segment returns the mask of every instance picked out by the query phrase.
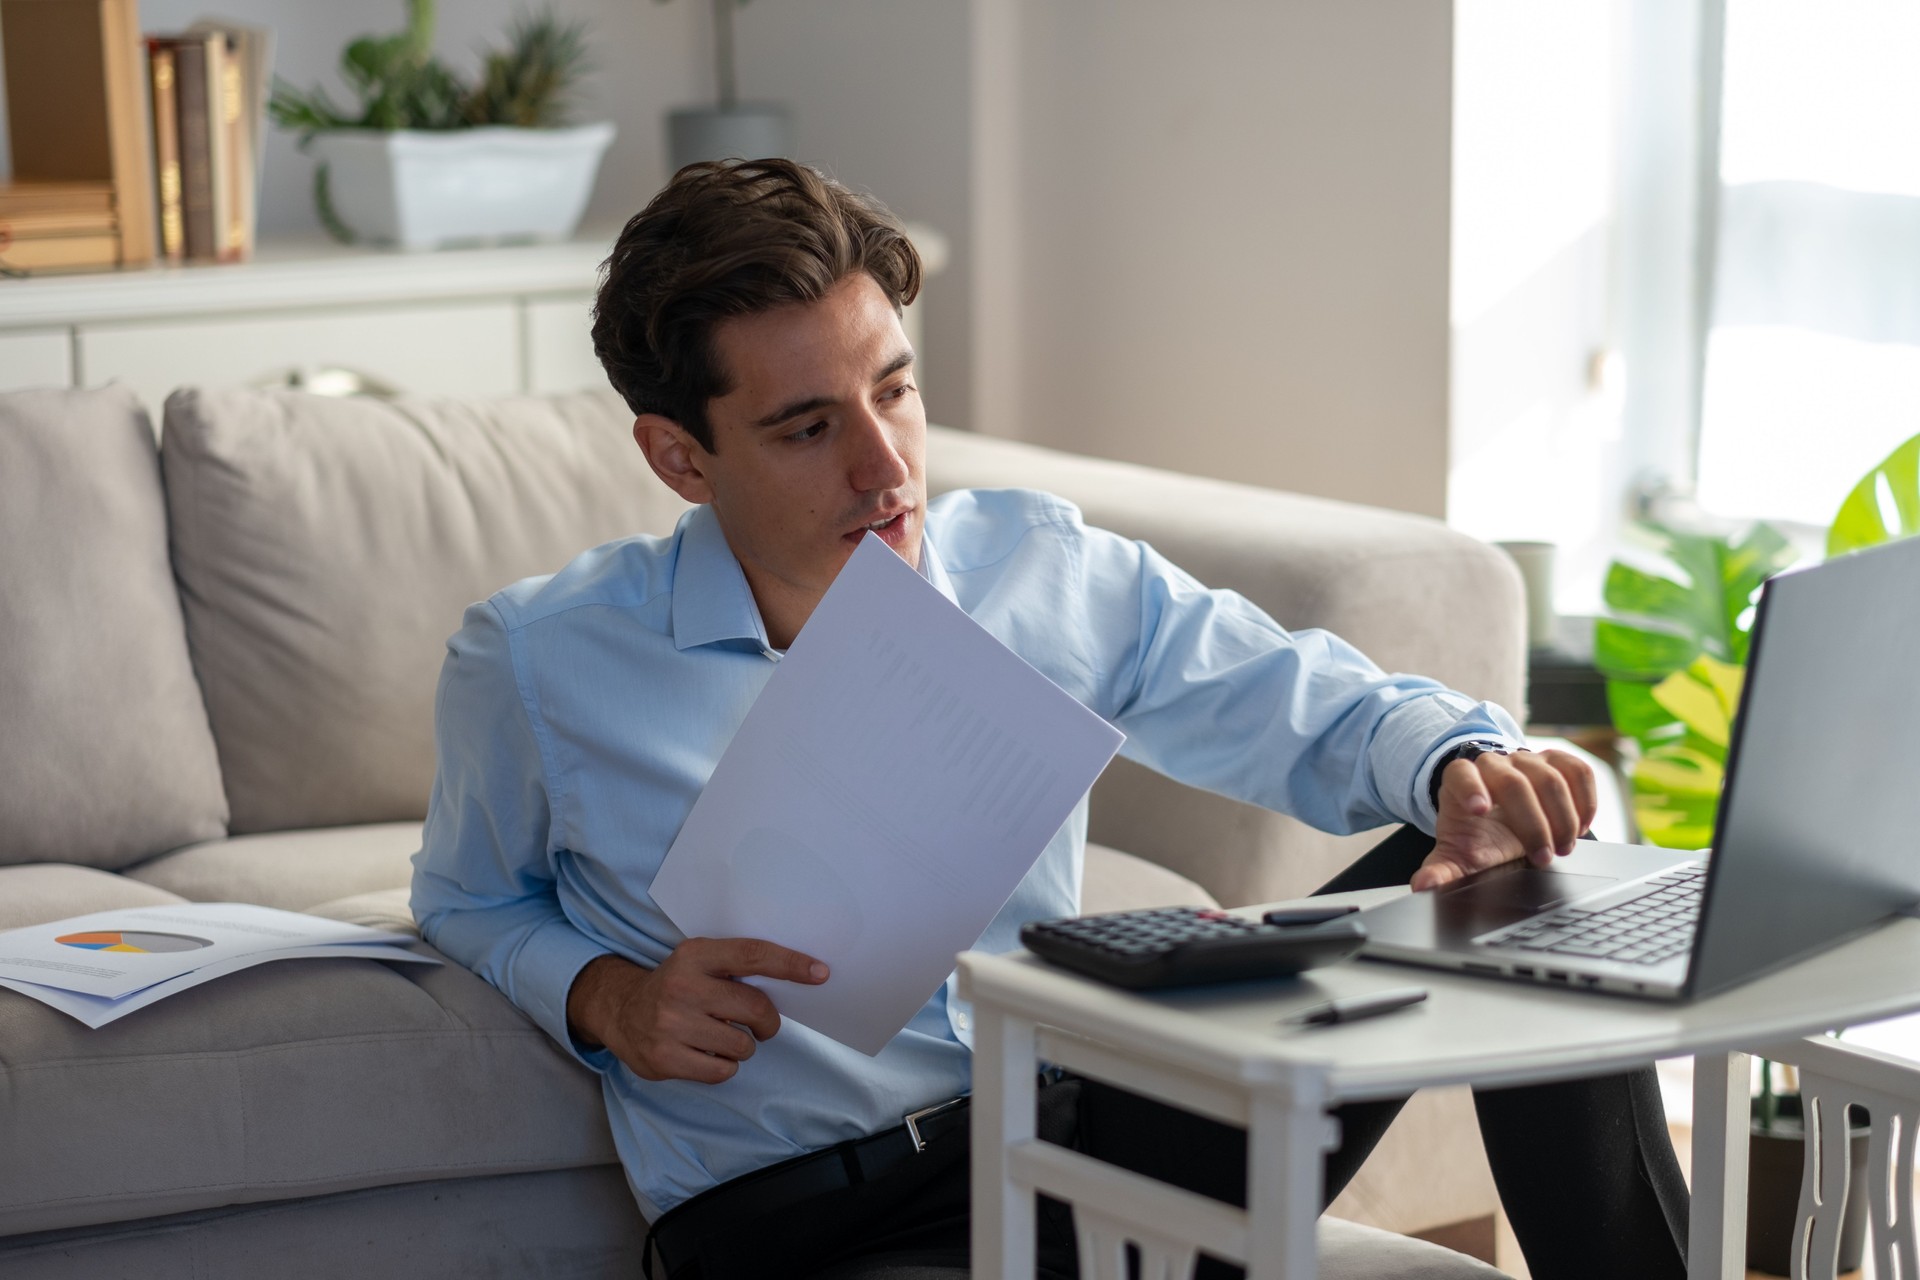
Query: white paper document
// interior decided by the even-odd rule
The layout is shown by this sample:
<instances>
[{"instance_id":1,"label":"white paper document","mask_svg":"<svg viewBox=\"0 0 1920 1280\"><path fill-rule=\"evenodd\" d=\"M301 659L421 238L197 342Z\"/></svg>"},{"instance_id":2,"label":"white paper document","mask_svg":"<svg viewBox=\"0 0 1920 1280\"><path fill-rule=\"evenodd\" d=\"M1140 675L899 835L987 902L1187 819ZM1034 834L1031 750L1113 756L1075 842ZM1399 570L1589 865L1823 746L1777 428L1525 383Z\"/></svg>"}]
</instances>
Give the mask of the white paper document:
<instances>
[{"instance_id":1,"label":"white paper document","mask_svg":"<svg viewBox=\"0 0 1920 1280\"><path fill-rule=\"evenodd\" d=\"M390 932L304 914L239 903L183 903L98 912L0 933L0 978L114 1000L182 975L242 957L272 958L272 953L294 948L345 944L412 943L411 934Z\"/></svg>"},{"instance_id":2,"label":"white paper document","mask_svg":"<svg viewBox=\"0 0 1920 1280\"><path fill-rule=\"evenodd\" d=\"M832 977L821 986L755 979L783 1014L869 1055L879 1052L947 978L959 953L973 944L1125 738L1003 645L870 534L844 567L753 706L679 833L651 887L652 898L687 936L763 938L802 951L831 965Z\"/></svg>"},{"instance_id":3,"label":"white paper document","mask_svg":"<svg viewBox=\"0 0 1920 1280\"><path fill-rule=\"evenodd\" d=\"M441 964L437 957L404 950L390 943L375 945L339 943L329 945L300 947L235 956L188 972L117 999L88 995L55 987L0 978L0 985L35 999L73 1017L94 1029L156 1002L217 977L268 962L307 958L365 958L391 962Z\"/></svg>"}]
</instances>

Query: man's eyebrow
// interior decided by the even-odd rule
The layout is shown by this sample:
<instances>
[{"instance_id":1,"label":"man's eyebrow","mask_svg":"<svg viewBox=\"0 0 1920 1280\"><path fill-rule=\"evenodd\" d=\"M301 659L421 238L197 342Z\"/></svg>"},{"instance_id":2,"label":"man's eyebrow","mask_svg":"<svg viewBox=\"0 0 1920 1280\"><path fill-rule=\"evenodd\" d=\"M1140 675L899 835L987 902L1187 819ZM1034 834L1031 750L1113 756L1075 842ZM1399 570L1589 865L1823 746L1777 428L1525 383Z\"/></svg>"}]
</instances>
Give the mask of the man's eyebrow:
<instances>
[{"instance_id":1,"label":"man's eyebrow","mask_svg":"<svg viewBox=\"0 0 1920 1280\"><path fill-rule=\"evenodd\" d=\"M831 397L815 396L792 402L755 421L751 426L762 429L774 427L791 419L829 406L835 402ZM873 381L877 385L914 363L917 355L910 349L905 349L895 356L876 374Z\"/></svg>"}]
</instances>

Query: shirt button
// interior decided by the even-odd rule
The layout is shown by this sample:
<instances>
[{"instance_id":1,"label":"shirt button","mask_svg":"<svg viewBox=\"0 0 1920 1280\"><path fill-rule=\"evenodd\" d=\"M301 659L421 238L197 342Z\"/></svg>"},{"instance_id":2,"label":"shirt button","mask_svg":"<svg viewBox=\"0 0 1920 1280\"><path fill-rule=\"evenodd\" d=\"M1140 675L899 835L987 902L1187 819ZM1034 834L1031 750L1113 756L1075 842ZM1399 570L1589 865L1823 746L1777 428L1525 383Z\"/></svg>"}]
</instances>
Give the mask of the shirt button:
<instances>
[{"instance_id":1,"label":"shirt button","mask_svg":"<svg viewBox=\"0 0 1920 1280\"><path fill-rule=\"evenodd\" d=\"M964 1011L957 1011L954 1016L954 1024L960 1030L964 1031L970 1028L971 1022L970 1015Z\"/></svg>"}]
</instances>

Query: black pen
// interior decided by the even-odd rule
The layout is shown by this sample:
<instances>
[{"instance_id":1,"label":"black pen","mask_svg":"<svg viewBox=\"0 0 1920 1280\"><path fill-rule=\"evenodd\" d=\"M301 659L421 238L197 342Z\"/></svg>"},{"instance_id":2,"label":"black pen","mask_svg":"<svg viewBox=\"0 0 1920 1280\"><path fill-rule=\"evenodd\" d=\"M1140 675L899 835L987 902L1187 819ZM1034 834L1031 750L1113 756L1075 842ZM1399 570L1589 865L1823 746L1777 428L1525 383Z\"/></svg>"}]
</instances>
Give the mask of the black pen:
<instances>
[{"instance_id":1,"label":"black pen","mask_svg":"<svg viewBox=\"0 0 1920 1280\"><path fill-rule=\"evenodd\" d=\"M1282 1022L1306 1025L1332 1025L1355 1021L1388 1013L1420 1003L1428 999L1428 990L1421 988L1398 988L1366 995L1336 999L1287 1018Z\"/></svg>"}]
</instances>

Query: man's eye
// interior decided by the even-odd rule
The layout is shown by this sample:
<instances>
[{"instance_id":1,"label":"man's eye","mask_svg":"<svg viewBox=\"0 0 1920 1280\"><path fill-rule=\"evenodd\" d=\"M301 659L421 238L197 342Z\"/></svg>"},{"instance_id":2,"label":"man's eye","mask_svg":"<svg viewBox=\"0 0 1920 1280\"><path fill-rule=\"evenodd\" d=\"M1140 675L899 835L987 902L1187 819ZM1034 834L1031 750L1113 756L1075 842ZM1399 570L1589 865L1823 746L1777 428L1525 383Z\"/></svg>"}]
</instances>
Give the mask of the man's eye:
<instances>
[{"instance_id":1,"label":"man's eye","mask_svg":"<svg viewBox=\"0 0 1920 1280\"><path fill-rule=\"evenodd\" d=\"M817 422L790 433L786 438L791 441L807 441L815 438L826 429L826 424L822 422Z\"/></svg>"},{"instance_id":2,"label":"man's eye","mask_svg":"<svg viewBox=\"0 0 1920 1280\"><path fill-rule=\"evenodd\" d=\"M912 383L903 383L889 391L886 398L893 399L898 399L902 397L907 393L915 389Z\"/></svg>"}]
</instances>

